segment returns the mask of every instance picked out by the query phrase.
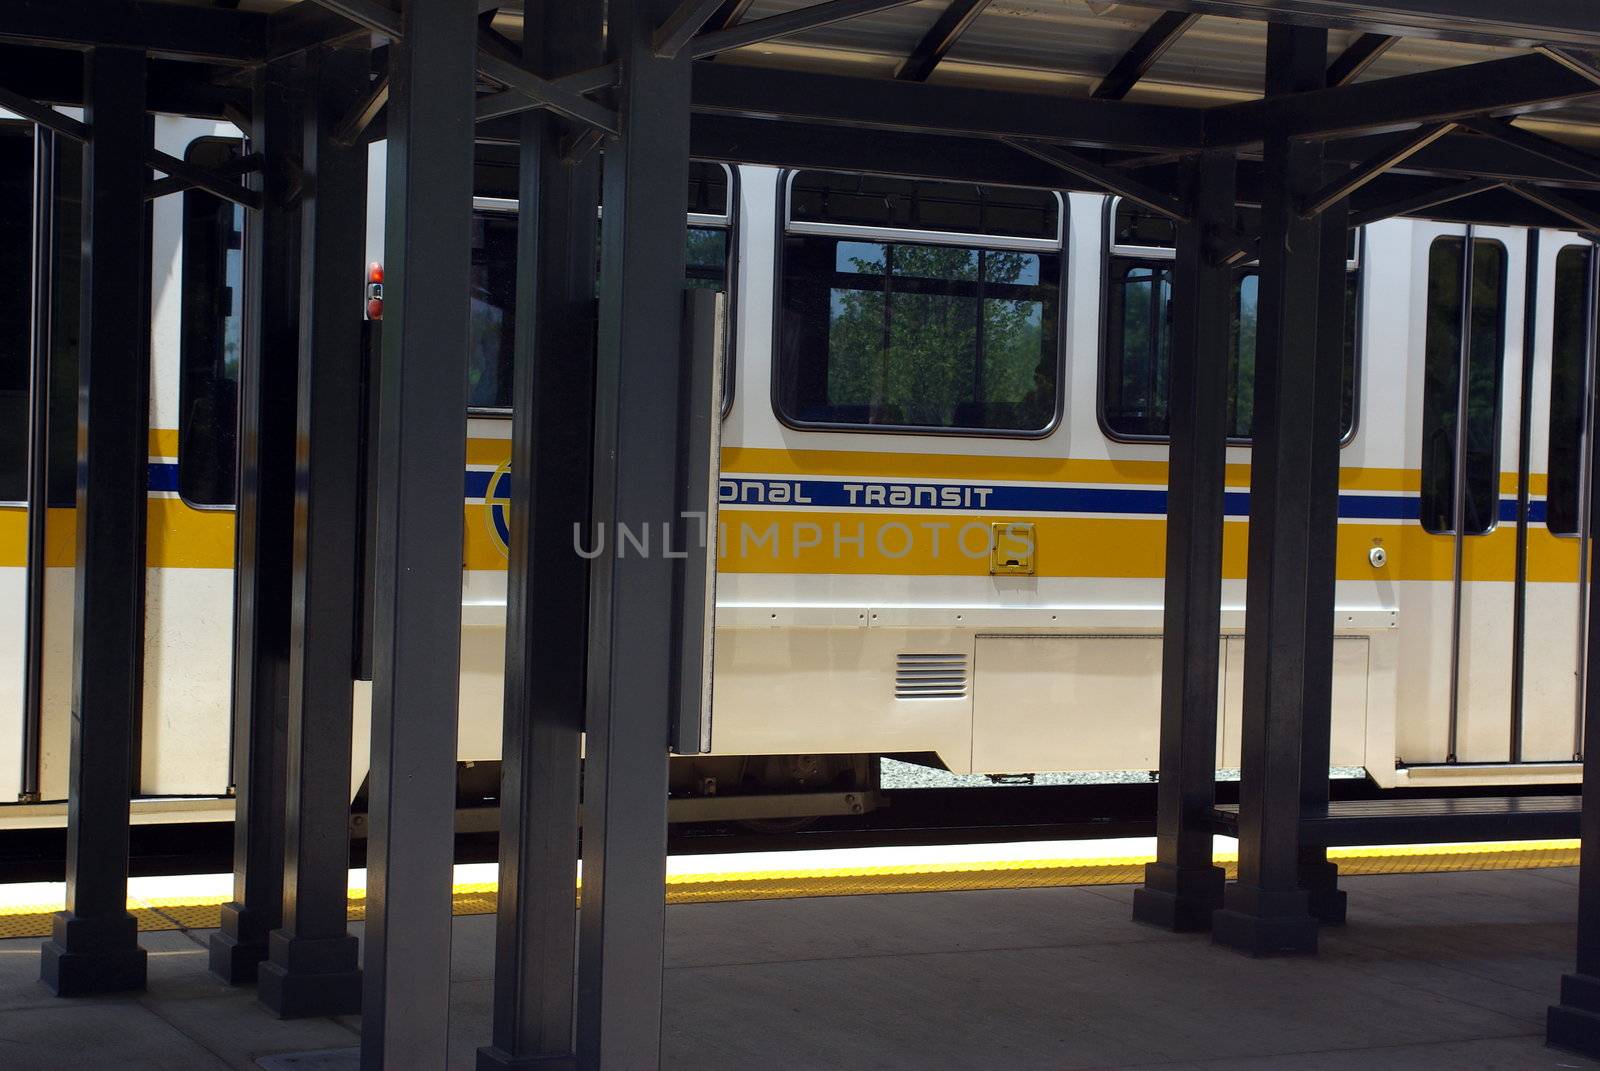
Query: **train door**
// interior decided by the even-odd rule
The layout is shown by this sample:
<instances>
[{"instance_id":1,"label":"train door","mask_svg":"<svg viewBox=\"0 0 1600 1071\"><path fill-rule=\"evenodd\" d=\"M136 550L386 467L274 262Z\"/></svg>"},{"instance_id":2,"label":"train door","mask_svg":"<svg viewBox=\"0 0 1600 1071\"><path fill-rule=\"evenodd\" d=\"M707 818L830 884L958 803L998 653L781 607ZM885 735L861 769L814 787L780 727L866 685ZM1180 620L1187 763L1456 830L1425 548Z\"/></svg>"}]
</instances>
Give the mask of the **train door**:
<instances>
[{"instance_id":1,"label":"train door","mask_svg":"<svg viewBox=\"0 0 1600 1071\"><path fill-rule=\"evenodd\" d=\"M239 375L242 356L246 211L205 191L193 189L150 203L150 413L143 708L138 730L137 791L144 795L223 796L230 784L233 607ZM240 132L230 124L190 118L157 117L153 134L158 149L206 168L223 168L244 150ZM269 354L266 359L293 359L293 355Z\"/></svg>"},{"instance_id":2,"label":"train door","mask_svg":"<svg viewBox=\"0 0 1600 1071\"><path fill-rule=\"evenodd\" d=\"M1574 266L1570 244L1531 232L1494 228L1434 228L1419 257L1426 274L1422 354L1418 524L1423 534L1422 551L1402 574L1417 581L1407 624L1412 646L1426 646L1429 666L1424 734L1400 740L1403 761L1469 767L1572 758L1580 610L1575 581L1584 473L1561 471L1571 484L1570 513L1558 504L1558 525L1571 525L1575 539L1553 536L1548 523L1548 473L1540 473L1552 447L1581 458L1582 407L1586 361L1578 360L1578 381L1571 383L1573 354L1586 348L1589 285L1587 262ZM1551 400L1565 413L1577 404L1576 417L1551 438ZM1553 378L1552 349L1562 369Z\"/></svg>"},{"instance_id":3,"label":"train door","mask_svg":"<svg viewBox=\"0 0 1600 1071\"><path fill-rule=\"evenodd\" d=\"M1518 509L1527 519L1521 527L1514 571L1512 718L1509 751L1512 762L1574 761L1581 753L1581 705L1587 586L1582 581L1588 557L1588 502L1591 484L1586 441L1594 422L1592 372L1596 314L1597 264L1593 246L1568 234L1550 232L1533 236L1538 262L1536 358L1522 372L1529 389L1522 413L1524 430L1519 442L1520 474Z\"/></svg>"},{"instance_id":4,"label":"train door","mask_svg":"<svg viewBox=\"0 0 1600 1071\"><path fill-rule=\"evenodd\" d=\"M53 136L0 111L0 801L58 800L66 796L73 619L73 519L75 463L81 150L74 140Z\"/></svg>"},{"instance_id":5,"label":"train door","mask_svg":"<svg viewBox=\"0 0 1600 1071\"><path fill-rule=\"evenodd\" d=\"M34 511L29 510L31 405L34 362L31 343L32 213L35 167L35 141L32 123L0 120L0 434L0 802L12 801L25 791L23 769L27 762L21 744L25 725L31 721L27 663L28 619L32 602L28 553Z\"/></svg>"}]
</instances>

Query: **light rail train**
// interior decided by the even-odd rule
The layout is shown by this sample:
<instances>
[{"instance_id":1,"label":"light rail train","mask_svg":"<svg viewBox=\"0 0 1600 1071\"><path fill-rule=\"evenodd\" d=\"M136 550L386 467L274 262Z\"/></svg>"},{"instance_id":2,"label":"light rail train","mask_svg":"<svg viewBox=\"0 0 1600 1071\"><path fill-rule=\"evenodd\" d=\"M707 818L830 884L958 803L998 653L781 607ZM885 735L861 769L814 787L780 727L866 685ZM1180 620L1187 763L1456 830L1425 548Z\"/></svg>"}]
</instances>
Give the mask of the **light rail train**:
<instances>
[{"instance_id":1,"label":"light rail train","mask_svg":"<svg viewBox=\"0 0 1600 1071\"><path fill-rule=\"evenodd\" d=\"M1161 219L1101 195L697 162L688 193L688 283L727 293L712 754L673 759L674 799L724 801L720 816L850 812L870 800L881 755L977 775L1150 771L1157 766L1172 229ZM1353 232L1350 248L1333 705L1333 764L1360 767L1382 786L1576 783L1588 475L1583 464L1597 283L1592 246L1570 233L1392 219ZM244 212L201 191L152 201L147 647L136 812L147 817L229 793L234 516ZM24 791L24 672L30 207L38 195L57 198L40 800L66 797L71 685L77 184L74 146L55 148L55 190L36 191L32 125L3 121L0 135L0 800ZM485 146L475 203L462 621L460 762L491 789L500 745L515 196L510 157ZM1217 765L1238 766L1256 277L1242 266L1235 298ZM157 148L213 166L239 152L239 133L226 123L157 117ZM357 682L354 790L365 776L367 685ZM381 190L374 188L370 260L381 262ZM738 809L741 798L800 795L783 809Z\"/></svg>"}]
</instances>

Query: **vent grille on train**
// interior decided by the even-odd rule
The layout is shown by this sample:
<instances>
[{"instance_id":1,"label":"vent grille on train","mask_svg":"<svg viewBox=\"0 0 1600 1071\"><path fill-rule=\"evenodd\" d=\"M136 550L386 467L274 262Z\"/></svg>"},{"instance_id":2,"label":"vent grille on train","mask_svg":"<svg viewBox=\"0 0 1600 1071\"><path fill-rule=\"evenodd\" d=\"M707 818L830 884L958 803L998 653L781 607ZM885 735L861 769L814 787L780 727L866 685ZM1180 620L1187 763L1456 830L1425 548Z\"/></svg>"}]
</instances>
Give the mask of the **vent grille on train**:
<instances>
[{"instance_id":1,"label":"vent grille on train","mask_svg":"<svg viewBox=\"0 0 1600 1071\"><path fill-rule=\"evenodd\" d=\"M895 693L896 699L933 699L965 697L967 689L967 658L966 654L912 653L897 654Z\"/></svg>"}]
</instances>

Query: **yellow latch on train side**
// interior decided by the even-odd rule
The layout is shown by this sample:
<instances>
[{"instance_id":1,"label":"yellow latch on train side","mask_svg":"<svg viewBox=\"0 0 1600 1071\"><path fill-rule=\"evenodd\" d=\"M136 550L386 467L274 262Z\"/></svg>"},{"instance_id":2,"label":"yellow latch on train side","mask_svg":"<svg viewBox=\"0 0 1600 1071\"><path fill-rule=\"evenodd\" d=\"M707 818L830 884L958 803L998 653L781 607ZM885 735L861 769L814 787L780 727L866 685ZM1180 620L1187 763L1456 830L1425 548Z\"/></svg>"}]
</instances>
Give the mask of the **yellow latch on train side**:
<instances>
[{"instance_id":1,"label":"yellow latch on train side","mask_svg":"<svg viewBox=\"0 0 1600 1071\"><path fill-rule=\"evenodd\" d=\"M1029 522L992 522L990 575L1035 575L1037 543L1034 523Z\"/></svg>"}]
</instances>

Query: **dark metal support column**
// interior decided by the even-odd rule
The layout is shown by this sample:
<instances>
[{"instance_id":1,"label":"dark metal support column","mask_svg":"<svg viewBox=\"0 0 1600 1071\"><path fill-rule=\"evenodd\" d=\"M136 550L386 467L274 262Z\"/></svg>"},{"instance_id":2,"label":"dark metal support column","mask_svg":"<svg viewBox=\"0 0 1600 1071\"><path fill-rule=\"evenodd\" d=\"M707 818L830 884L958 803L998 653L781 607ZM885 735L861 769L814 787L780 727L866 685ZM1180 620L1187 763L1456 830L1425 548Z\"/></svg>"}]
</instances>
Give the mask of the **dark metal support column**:
<instances>
[{"instance_id":1,"label":"dark metal support column","mask_svg":"<svg viewBox=\"0 0 1600 1071\"><path fill-rule=\"evenodd\" d=\"M1193 164L1190 218L1178 227L1172 303L1172 363L1170 373L1170 435L1160 763L1157 816L1157 861L1147 866L1145 885L1134 893L1134 919L1177 930L1209 928L1213 911L1221 905L1225 874L1212 862L1212 833L1206 816L1215 799L1221 583L1227 417L1227 391L1232 272L1209 253L1210 235L1233 226L1235 163L1231 153L1204 153Z\"/></svg>"},{"instance_id":2,"label":"dark metal support column","mask_svg":"<svg viewBox=\"0 0 1600 1071\"><path fill-rule=\"evenodd\" d=\"M376 540L368 905L365 931L362 1066L372 1071L395 1066L443 1068L447 1058L461 601L470 221L473 171L474 73L478 29L476 6L451 0L409 0L402 14L402 38L390 45L385 291L375 478Z\"/></svg>"},{"instance_id":3,"label":"dark metal support column","mask_svg":"<svg viewBox=\"0 0 1600 1071\"><path fill-rule=\"evenodd\" d=\"M1213 916L1213 936L1218 942L1255 955L1315 951L1318 929L1298 880L1302 726L1306 700L1306 641L1309 627L1308 576L1312 568L1314 492L1317 332L1305 328L1316 323L1320 284L1320 222L1300 216L1298 208L1320 183L1322 150L1318 144L1275 136L1266 140L1253 436L1241 768L1238 880L1226 889L1224 907ZM1311 90L1324 84L1327 31L1272 24L1268 36L1267 87L1269 95Z\"/></svg>"},{"instance_id":4,"label":"dark metal support column","mask_svg":"<svg viewBox=\"0 0 1600 1071\"><path fill-rule=\"evenodd\" d=\"M140 50L103 48L85 56L86 118L94 133L85 150L77 496L76 594L72 728L66 856L66 910L55 915L52 939L42 947L42 978L60 996L144 988L147 954L138 944L136 919L126 911L130 789L137 758L131 742L141 706L149 392L144 191L149 126L145 109L146 55Z\"/></svg>"},{"instance_id":5,"label":"dark metal support column","mask_svg":"<svg viewBox=\"0 0 1600 1071\"><path fill-rule=\"evenodd\" d=\"M29 392L27 443L27 515L22 734L18 802L40 801L44 635L47 524L49 500L49 457L50 375L54 302L56 174L57 134L43 125L34 126L34 188L32 229Z\"/></svg>"},{"instance_id":6,"label":"dark metal support column","mask_svg":"<svg viewBox=\"0 0 1600 1071\"><path fill-rule=\"evenodd\" d=\"M1560 1003L1549 1008L1547 1016L1547 1043L1600 1058L1600 786L1600 653L1600 540L1589 540L1590 552L1587 644L1585 653L1583 741L1584 787L1580 825L1582 845L1578 890L1576 970L1561 977ZM1600 434L1587 436L1590 472L1600 472ZM1600 495L1588 495L1590 531L1600 531ZM1596 351L1591 338L1589 383L1595 383ZM1591 249L1590 257L1600 254L1600 249Z\"/></svg>"},{"instance_id":7,"label":"dark metal support column","mask_svg":"<svg viewBox=\"0 0 1600 1071\"><path fill-rule=\"evenodd\" d=\"M210 970L232 984L254 983L271 934L282 922L285 749L293 543L296 363L287 357L295 349L298 327L299 215L290 180L290 161L300 156L299 102L303 64L297 59L262 66L255 74L249 141L252 151L262 153L267 165L247 181L262 194L262 209L247 221L244 350L240 373L240 450L236 516L234 678L233 686L235 819L233 901L222 907L220 929L210 939Z\"/></svg>"},{"instance_id":8,"label":"dark metal support column","mask_svg":"<svg viewBox=\"0 0 1600 1071\"><path fill-rule=\"evenodd\" d=\"M599 157L589 153L578 163L563 162L562 143L572 126L545 111L522 115L515 365L514 369L504 731L502 752L499 890L492 1044L478 1050L479 1070L561 1066L573 1058L574 974L576 967L576 865L588 615L587 565L573 550L572 533L589 519L595 336L594 279ZM550 2L542 5L542 33L528 35L525 61L537 74L553 78L603 62L602 11L595 3Z\"/></svg>"},{"instance_id":9,"label":"dark metal support column","mask_svg":"<svg viewBox=\"0 0 1600 1071\"><path fill-rule=\"evenodd\" d=\"M318 49L308 57L303 142L306 195L302 202L299 359L286 781L287 823L284 839L283 927L271 933L270 960L259 968L259 1000L282 1018L355 1014L362 1007L358 941L347 928L350 779L355 632L360 441L363 268L367 148L336 141L336 129L347 109L367 90L370 62L365 49Z\"/></svg>"},{"instance_id":10,"label":"dark metal support column","mask_svg":"<svg viewBox=\"0 0 1600 1071\"><path fill-rule=\"evenodd\" d=\"M1540 272L1540 229L1529 228L1526 239L1524 290L1523 342L1521 356L1518 425L1516 544L1514 560L1511 665L1510 730L1508 744L1508 761L1521 763L1526 685L1527 565L1530 500L1530 474L1532 442L1534 368L1538 351L1537 295ZM1595 266L1591 245L1587 276L1591 282L1588 292L1592 295ZM1588 344L1592 350L1595 341L1591 338Z\"/></svg>"},{"instance_id":11,"label":"dark metal support column","mask_svg":"<svg viewBox=\"0 0 1600 1071\"><path fill-rule=\"evenodd\" d=\"M601 294L595 420L593 519L605 536L605 550L592 564L577 1031L580 1067L649 1068L659 1064L662 984L669 710L674 678L674 562L660 553L619 555L620 530L660 533L678 512L676 450L662 448L678 437L679 365L664 357L681 334L690 75L686 60L661 60L651 53L652 29L673 9L672 0L614 0L608 7L609 51L622 65L622 137L607 147L604 163Z\"/></svg>"},{"instance_id":12,"label":"dark metal support column","mask_svg":"<svg viewBox=\"0 0 1600 1071\"><path fill-rule=\"evenodd\" d=\"M1336 568L1346 311L1348 200L1339 200L1321 214L1319 295L1316 311L1313 435L1306 615L1304 716L1301 775L1301 812L1305 815L1326 814L1329 801L1332 719L1333 654L1336 593ZM1299 848L1298 879L1308 895L1310 912L1322 923L1343 924L1346 914L1346 894L1337 887L1338 866L1327 859L1327 848L1303 845Z\"/></svg>"}]
</instances>

